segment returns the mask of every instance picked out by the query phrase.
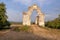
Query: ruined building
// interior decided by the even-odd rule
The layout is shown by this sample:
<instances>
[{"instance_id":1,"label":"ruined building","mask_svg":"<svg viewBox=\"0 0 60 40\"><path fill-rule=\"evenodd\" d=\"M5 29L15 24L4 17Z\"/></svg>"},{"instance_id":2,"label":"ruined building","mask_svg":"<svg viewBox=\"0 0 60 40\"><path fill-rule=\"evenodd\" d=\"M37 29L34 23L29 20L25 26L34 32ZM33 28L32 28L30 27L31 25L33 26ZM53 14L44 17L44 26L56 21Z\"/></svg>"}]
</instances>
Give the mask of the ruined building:
<instances>
[{"instance_id":1,"label":"ruined building","mask_svg":"<svg viewBox=\"0 0 60 40\"><path fill-rule=\"evenodd\" d=\"M23 12L23 25L31 25L31 15L34 10L36 10L38 15L36 18L35 24L39 24L37 25L42 26L44 27L45 23L44 25L44 15L41 11L39 7L35 4L29 7L27 12Z\"/></svg>"}]
</instances>

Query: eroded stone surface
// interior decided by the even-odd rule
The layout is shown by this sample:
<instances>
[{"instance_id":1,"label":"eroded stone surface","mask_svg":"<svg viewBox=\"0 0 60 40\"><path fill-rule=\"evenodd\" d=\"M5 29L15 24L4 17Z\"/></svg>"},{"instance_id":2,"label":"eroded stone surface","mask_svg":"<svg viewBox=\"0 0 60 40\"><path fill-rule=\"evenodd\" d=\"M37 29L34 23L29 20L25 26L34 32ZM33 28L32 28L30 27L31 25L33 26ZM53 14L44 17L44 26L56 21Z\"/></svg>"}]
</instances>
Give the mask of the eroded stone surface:
<instances>
[{"instance_id":1,"label":"eroded stone surface","mask_svg":"<svg viewBox=\"0 0 60 40\"><path fill-rule=\"evenodd\" d=\"M44 26L44 15L41 11L39 7L35 4L33 5L32 6L28 8L28 11L23 13L23 25L31 25L31 15L34 10L36 10L38 15L38 17L36 17L35 25L36 24L38 24L40 26Z\"/></svg>"}]
</instances>

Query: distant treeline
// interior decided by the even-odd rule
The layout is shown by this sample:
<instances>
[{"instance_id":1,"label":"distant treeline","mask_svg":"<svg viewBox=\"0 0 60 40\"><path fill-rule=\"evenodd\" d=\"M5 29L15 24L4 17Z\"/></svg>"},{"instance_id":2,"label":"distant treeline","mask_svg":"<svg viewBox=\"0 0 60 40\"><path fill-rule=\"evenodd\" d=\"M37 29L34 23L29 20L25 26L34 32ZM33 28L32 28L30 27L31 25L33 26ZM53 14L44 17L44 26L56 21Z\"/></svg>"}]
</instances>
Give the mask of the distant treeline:
<instances>
[{"instance_id":1,"label":"distant treeline","mask_svg":"<svg viewBox=\"0 0 60 40\"><path fill-rule=\"evenodd\" d=\"M57 15L59 16L55 19L51 21L46 22L45 25L47 27L53 28L60 29L60 15Z\"/></svg>"},{"instance_id":2,"label":"distant treeline","mask_svg":"<svg viewBox=\"0 0 60 40\"><path fill-rule=\"evenodd\" d=\"M9 22L12 24L22 24L22 22Z\"/></svg>"}]
</instances>

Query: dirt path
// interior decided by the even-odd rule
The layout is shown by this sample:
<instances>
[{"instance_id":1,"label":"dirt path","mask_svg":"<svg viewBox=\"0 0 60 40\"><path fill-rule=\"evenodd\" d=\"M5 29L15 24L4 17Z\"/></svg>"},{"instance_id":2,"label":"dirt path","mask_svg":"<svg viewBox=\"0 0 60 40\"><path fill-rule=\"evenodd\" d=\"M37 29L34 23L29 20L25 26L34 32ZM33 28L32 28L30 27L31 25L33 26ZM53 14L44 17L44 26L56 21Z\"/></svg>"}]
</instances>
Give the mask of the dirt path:
<instances>
[{"instance_id":1,"label":"dirt path","mask_svg":"<svg viewBox=\"0 0 60 40\"><path fill-rule=\"evenodd\" d=\"M31 28L33 32L35 35L41 36L45 38L50 38L54 40L60 40L60 33L55 33L56 31L55 32L52 32L53 31L47 30L48 29L40 28L40 27L38 27L37 25L32 25ZM55 33L55 34L54 33Z\"/></svg>"},{"instance_id":2,"label":"dirt path","mask_svg":"<svg viewBox=\"0 0 60 40\"><path fill-rule=\"evenodd\" d=\"M0 36L0 40L50 40L52 39L47 39L43 37L35 35L31 33L21 32L17 32L11 31L2 36Z\"/></svg>"},{"instance_id":3,"label":"dirt path","mask_svg":"<svg viewBox=\"0 0 60 40\"><path fill-rule=\"evenodd\" d=\"M25 32L21 31L19 32L13 31L11 30L5 33L4 35L0 36L0 40L60 40L60 33L54 30L51 31L40 27L36 25L31 25L31 30L30 28L31 32Z\"/></svg>"}]
</instances>

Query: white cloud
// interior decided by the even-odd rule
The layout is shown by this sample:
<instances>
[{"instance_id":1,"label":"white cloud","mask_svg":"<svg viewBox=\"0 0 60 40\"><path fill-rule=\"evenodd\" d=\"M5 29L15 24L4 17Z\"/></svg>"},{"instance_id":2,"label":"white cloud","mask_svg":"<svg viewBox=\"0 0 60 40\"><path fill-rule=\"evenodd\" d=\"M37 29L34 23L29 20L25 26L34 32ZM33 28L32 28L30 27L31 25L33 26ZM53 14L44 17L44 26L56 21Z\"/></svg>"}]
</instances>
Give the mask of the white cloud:
<instances>
[{"instance_id":1,"label":"white cloud","mask_svg":"<svg viewBox=\"0 0 60 40\"><path fill-rule=\"evenodd\" d=\"M45 0L36 0L41 3L45 3L47 1Z\"/></svg>"},{"instance_id":2,"label":"white cloud","mask_svg":"<svg viewBox=\"0 0 60 40\"><path fill-rule=\"evenodd\" d=\"M54 19L58 17L58 14L45 14L45 21L48 21L49 19L49 21Z\"/></svg>"},{"instance_id":3,"label":"white cloud","mask_svg":"<svg viewBox=\"0 0 60 40\"><path fill-rule=\"evenodd\" d=\"M20 22L21 22L22 18L22 13L21 13L18 11L11 9L7 9L7 13L8 19L9 21Z\"/></svg>"},{"instance_id":4,"label":"white cloud","mask_svg":"<svg viewBox=\"0 0 60 40\"><path fill-rule=\"evenodd\" d=\"M30 6L31 5L34 3L35 4L39 2L40 6L44 6L42 5L47 4L47 5L51 4L52 0L14 0L12 1L16 3L17 2L18 2L24 5Z\"/></svg>"},{"instance_id":5,"label":"white cloud","mask_svg":"<svg viewBox=\"0 0 60 40\"><path fill-rule=\"evenodd\" d=\"M13 0L13 2L19 2L25 5L30 5L31 4L33 0Z\"/></svg>"},{"instance_id":6,"label":"white cloud","mask_svg":"<svg viewBox=\"0 0 60 40\"><path fill-rule=\"evenodd\" d=\"M40 2L41 6L46 0L13 0L13 2L19 2L25 5L32 5L32 3L36 3Z\"/></svg>"},{"instance_id":7,"label":"white cloud","mask_svg":"<svg viewBox=\"0 0 60 40\"><path fill-rule=\"evenodd\" d=\"M40 6L48 5L52 3L54 1L52 0L37 0L37 2L40 2Z\"/></svg>"},{"instance_id":8,"label":"white cloud","mask_svg":"<svg viewBox=\"0 0 60 40\"><path fill-rule=\"evenodd\" d=\"M32 2L37 3L39 2L40 6L43 6L45 4L49 5L50 4L52 0L12 0L13 3L20 3L24 5L27 5L28 6L33 4L34 3ZM7 12L8 18L9 16L8 20L11 21L12 20L13 21L17 21L18 23L21 19L22 21L22 13L12 9L8 9ZM49 19L56 17L50 14L46 14L45 18L46 16L46 20L51 20ZM13 4L13 6L14 6L14 5ZM15 4L15 6L16 6L16 5ZM21 7L22 7L22 6L21 5Z\"/></svg>"}]
</instances>

